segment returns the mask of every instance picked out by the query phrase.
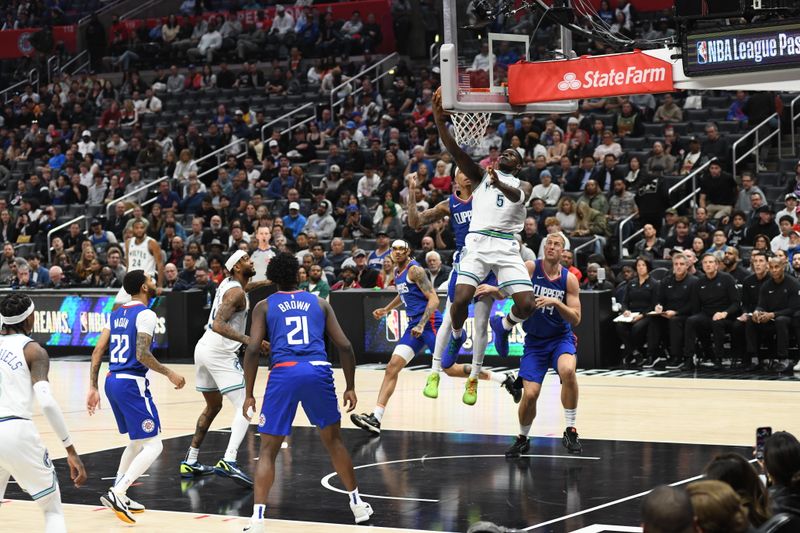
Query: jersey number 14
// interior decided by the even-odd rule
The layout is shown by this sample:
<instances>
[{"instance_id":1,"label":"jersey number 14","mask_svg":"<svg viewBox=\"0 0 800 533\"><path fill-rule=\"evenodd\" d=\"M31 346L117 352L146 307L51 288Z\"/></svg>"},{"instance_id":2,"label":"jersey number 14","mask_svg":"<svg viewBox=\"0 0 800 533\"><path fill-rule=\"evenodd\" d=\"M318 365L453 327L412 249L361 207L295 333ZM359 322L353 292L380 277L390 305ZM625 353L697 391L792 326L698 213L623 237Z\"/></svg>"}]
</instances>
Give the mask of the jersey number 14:
<instances>
[{"instance_id":1,"label":"jersey number 14","mask_svg":"<svg viewBox=\"0 0 800 533\"><path fill-rule=\"evenodd\" d=\"M130 347L128 335L111 335L110 340L111 345L110 356L110 363L116 363L123 364L127 361L129 349Z\"/></svg>"}]
</instances>

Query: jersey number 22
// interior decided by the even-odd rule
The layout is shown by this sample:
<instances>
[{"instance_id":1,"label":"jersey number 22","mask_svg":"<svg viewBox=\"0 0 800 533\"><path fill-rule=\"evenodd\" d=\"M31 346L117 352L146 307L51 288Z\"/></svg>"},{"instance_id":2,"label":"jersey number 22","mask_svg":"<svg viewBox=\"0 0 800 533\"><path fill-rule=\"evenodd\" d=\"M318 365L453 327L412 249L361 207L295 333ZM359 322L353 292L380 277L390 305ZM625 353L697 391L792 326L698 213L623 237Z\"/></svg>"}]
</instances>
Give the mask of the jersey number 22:
<instances>
[{"instance_id":1,"label":"jersey number 22","mask_svg":"<svg viewBox=\"0 0 800 533\"><path fill-rule=\"evenodd\" d=\"M110 363L118 363L122 364L126 362L128 358L129 346L129 335L111 335L110 340L111 345L110 358Z\"/></svg>"}]
</instances>

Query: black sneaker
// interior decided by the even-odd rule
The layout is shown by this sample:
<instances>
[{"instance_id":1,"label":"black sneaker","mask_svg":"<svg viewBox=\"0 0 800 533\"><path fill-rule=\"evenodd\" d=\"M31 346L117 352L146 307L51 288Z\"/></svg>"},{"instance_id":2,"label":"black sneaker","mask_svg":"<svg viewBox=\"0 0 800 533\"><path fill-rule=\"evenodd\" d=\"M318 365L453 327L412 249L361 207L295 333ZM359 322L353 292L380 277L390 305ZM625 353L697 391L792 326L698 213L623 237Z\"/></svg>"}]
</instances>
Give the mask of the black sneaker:
<instances>
[{"instance_id":1,"label":"black sneaker","mask_svg":"<svg viewBox=\"0 0 800 533\"><path fill-rule=\"evenodd\" d=\"M563 434L562 443L569 452L573 454L580 454L582 450L582 446L579 440L578 432L575 427L570 427L566 428Z\"/></svg>"},{"instance_id":2,"label":"black sneaker","mask_svg":"<svg viewBox=\"0 0 800 533\"><path fill-rule=\"evenodd\" d=\"M791 360L787 359L777 360L773 363L772 370L778 373L783 373L787 371L787 370L791 371L793 365Z\"/></svg>"},{"instance_id":3,"label":"black sneaker","mask_svg":"<svg viewBox=\"0 0 800 533\"><path fill-rule=\"evenodd\" d=\"M361 413L363 414L352 414L350 417L353 423L360 428L374 435L380 435L381 428L381 424L373 414Z\"/></svg>"},{"instance_id":4,"label":"black sneaker","mask_svg":"<svg viewBox=\"0 0 800 533\"><path fill-rule=\"evenodd\" d=\"M528 437L518 435L515 440L511 447L506 450L505 454L506 458L517 458L526 453L530 450L530 445Z\"/></svg>"},{"instance_id":5,"label":"black sneaker","mask_svg":"<svg viewBox=\"0 0 800 533\"><path fill-rule=\"evenodd\" d=\"M699 366L701 366L705 368L714 368L718 365L717 364L715 360L711 358L704 358L699 362Z\"/></svg>"},{"instance_id":6,"label":"black sneaker","mask_svg":"<svg viewBox=\"0 0 800 533\"><path fill-rule=\"evenodd\" d=\"M653 357L648 356L643 359L641 363L641 367L644 369L651 369L655 366L655 361Z\"/></svg>"},{"instance_id":7,"label":"black sneaker","mask_svg":"<svg viewBox=\"0 0 800 533\"><path fill-rule=\"evenodd\" d=\"M670 370L680 370L685 366L682 360L676 357L671 357L666 361L665 369Z\"/></svg>"},{"instance_id":8,"label":"black sneaker","mask_svg":"<svg viewBox=\"0 0 800 533\"><path fill-rule=\"evenodd\" d=\"M662 356L654 357L651 368L656 369L663 369L666 362L667 362L667 358Z\"/></svg>"},{"instance_id":9,"label":"black sneaker","mask_svg":"<svg viewBox=\"0 0 800 533\"><path fill-rule=\"evenodd\" d=\"M506 378L501 385L513 398L514 402L518 404L521 400L522 396L522 388L515 388L516 376L514 372L509 372L511 373L506 374Z\"/></svg>"}]
</instances>

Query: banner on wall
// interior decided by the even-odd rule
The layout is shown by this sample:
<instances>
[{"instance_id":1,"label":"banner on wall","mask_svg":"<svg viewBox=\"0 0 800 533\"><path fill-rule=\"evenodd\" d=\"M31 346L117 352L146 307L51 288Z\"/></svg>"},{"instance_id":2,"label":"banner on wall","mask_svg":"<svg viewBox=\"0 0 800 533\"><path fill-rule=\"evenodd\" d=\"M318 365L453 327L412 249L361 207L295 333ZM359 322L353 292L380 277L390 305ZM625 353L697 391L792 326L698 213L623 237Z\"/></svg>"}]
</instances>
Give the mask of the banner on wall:
<instances>
[{"instance_id":1,"label":"banner on wall","mask_svg":"<svg viewBox=\"0 0 800 533\"><path fill-rule=\"evenodd\" d=\"M337 20L344 20L349 19L354 11L359 11L362 21L366 21L367 14L373 13L377 23L381 26L382 40L375 52L388 53L396 50L390 6L389 2L385 0L362 0L364 1L334 3L330 4L316 4L311 7L317 15L328 12ZM126 20L115 26L109 34L109 40L113 40L115 34L125 34L143 27L149 28L163 24L165 17L154 18ZM245 27L252 26L258 19L258 14L263 13L267 18L264 23L270 25L275 13L275 6L260 10L241 10L237 12L237 17ZM295 19L302 13L304 7L288 4L285 8L287 13L291 13ZM222 15L221 13L209 12L201 14L201 18L208 19ZM178 16L179 23L185 20L185 16ZM188 17L193 22L199 17Z\"/></svg>"},{"instance_id":2,"label":"banner on wall","mask_svg":"<svg viewBox=\"0 0 800 533\"><path fill-rule=\"evenodd\" d=\"M378 298L364 298L364 352L370 354L391 354L396 344L400 340L408 325L408 319L404 309L394 309L386 316L379 320L375 320L372 314L374 310L388 303L395 293L391 292L385 300ZM459 352L461 356L472 356L474 328L473 304L469 308L467 320L463 326L468 338ZM524 335L520 325L516 325L509 338L509 356L521 357L523 353ZM511 299L494 302L491 314L508 314L513 304ZM487 324L487 331L488 341L485 355L494 356L498 353L493 344L493 335ZM430 354L430 350L426 348L423 353ZM440 302L444 305L445 299L440 297Z\"/></svg>"},{"instance_id":3,"label":"banner on wall","mask_svg":"<svg viewBox=\"0 0 800 533\"><path fill-rule=\"evenodd\" d=\"M35 50L30 41L31 37L40 30L37 28L27 28L29 29L6 30L0 32L0 59L13 59L30 56L34 54ZM52 28L53 32L53 42L57 45L62 42L67 52L71 53L75 53L77 48L77 35L76 26L70 25L68 26L56 26Z\"/></svg>"},{"instance_id":4,"label":"banner on wall","mask_svg":"<svg viewBox=\"0 0 800 533\"><path fill-rule=\"evenodd\" d=\"M34 328L31 337L42 346L77 347L91 348L95 346L102 330L108 326L108 320L116 295L73 295L35 294ZM166 313L166 300L162 298L154 298L149 306L157 315L158 321L154 337L154 348L167 348Z\"/></svg>"}]
</instances>

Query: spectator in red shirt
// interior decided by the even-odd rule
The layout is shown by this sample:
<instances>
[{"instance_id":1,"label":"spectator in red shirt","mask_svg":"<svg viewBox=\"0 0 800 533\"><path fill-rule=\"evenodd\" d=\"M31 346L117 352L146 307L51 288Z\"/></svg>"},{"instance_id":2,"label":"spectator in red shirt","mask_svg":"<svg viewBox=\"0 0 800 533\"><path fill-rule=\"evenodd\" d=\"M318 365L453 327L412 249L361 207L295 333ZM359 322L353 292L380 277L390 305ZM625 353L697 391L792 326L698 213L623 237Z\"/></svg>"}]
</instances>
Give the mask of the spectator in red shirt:
<instances>
[{"instance_id":1,"label":"spectator in red shirt","mask_svg":"<svg viewBox=\"0 0 800 533\"><path fill-rule=\"evenodd\" d=\"M416 99L416 109L412 112L412 116L414 123L424 128L432 119L432 108L421 98Z\"/></svg>"},{"instance_id":2,"label":"spectator in red shirt","mask_svg":"<svg viewBox=\"0 0 800 533\"><path fill-rule=\"evenodd\" d=\"M110 107L104 111L101 116L99 124L101 128L105 128L108 126L109 122L114 121L114 123L119 124L122 115L120 110L119 105L116 101L112 101Z\"/></svg>"},{"instance_id":3,"label":"spectator in red shirt","mask_svg":"<svg viewBox=\"0 0 800 533\"><path fill-rule=\"evenodd\" d=\"M563 266L569 270L569 272L575 275L576 279L580 282L582 278L582 274L580 270L573 265L574 255L571 250L562 250L561 262L562 266Z\"/></svg>"},{"instance_id":4,"label":"spectator in red shirt","mask_svg":"<svg viewBox=\"0 0 800 533\"><path fill-rule=\"evenodd\" d=\"M447 164L444 160L439 160L436 165L435 173L430 182L430 187L440 190L445 194L450 194L452 187L452 179L447 170Z\"/></svg>"}]
</instances>

